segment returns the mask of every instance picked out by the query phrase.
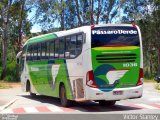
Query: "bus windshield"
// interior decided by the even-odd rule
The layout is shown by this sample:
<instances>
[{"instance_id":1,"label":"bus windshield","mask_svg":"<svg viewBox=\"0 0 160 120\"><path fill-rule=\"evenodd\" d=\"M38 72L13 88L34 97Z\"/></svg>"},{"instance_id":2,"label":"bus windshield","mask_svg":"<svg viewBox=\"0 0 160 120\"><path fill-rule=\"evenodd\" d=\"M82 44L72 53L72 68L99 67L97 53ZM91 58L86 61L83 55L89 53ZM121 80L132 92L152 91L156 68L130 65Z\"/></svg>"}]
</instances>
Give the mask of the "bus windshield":
<instances>
[{"instance_id":1,"label":"bus windshield","mask_svg":"<svg viewBox=\"0 0 160 120\"><path fill-rule=\"evenodd\" d=\"M115 47L122 46L140 46L138 31L136 27L126 26L110 26L106 27L96 27L91 30L91 46L92 48L97 47L104 47L111 46Z\"/></svg>"}]
</instances>

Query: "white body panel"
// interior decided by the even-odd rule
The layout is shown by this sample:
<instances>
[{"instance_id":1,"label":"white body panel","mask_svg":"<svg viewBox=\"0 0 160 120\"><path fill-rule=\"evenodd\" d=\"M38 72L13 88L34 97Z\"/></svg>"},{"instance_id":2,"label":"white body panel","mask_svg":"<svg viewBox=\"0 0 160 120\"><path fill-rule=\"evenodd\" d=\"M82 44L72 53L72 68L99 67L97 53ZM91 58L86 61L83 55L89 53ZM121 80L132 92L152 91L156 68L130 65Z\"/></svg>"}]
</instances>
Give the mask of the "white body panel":
<instances>
[{"instance_id":1,"label":"white body panel","mask_svg":"<svg viewBox=\"0 0 160 120\"><path fill-rule=\"evenodd\" d=\"M105 100L109 101L116 100L121 100L133 98L137 98L142 96L143 89L142 84L141 86L126 88L118 88L117 90L117 88L112 91L106 92L104 92L96 88L86 87L86 100ZM114 95L113 91L114 92L115 91L123 91L123 94L121 95Z\"/></svg>"},{"instance_id":2,"label":"white body panel","mask_svg":"<svg viewBox=\"0 0 160 120\"><path fill-rule=\"evenodd\" d=\"M29 81L31 86L31 88L30 92L34 93L38 93L33 85L29 75L28 65L27 67L26 62L26 57L25 55L24 68L22 72L20 77L21 81L22 91L27 92L27 81Z\"/></svg>"}]
</instances>

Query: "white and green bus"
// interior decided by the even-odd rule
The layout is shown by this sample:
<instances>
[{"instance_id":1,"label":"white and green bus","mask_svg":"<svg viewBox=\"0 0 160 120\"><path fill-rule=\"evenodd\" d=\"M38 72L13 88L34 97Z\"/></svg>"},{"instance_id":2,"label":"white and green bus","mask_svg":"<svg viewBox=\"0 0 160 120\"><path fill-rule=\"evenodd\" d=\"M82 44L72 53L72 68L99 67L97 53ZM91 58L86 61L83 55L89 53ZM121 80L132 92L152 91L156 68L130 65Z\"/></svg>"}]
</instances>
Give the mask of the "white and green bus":
<instances>
[{"instance_id":1,"label":"white and green bus","mask_svg":"<svg viewBox=\"0 0 160 120\"><path fill-rule=\"evenodd\" d=\"M106 25L98 25L86 26L64 31L57 32L34 37L30 39L24 44L23 49L17 56L20 66L20 74L22 86L22 89L27 92L30 92L30 95L34 95L38 94L43 95L56 97L60 98L61 104L66 107L70 105L71 101L86 101L90 100L99 102L100 105L114 105L116 101L127 99L139 98L142 96L143 84L143 65L142 44L142 40L140 30L137 25L127 24L110 24Z\"/></svg>"}]
</instances>

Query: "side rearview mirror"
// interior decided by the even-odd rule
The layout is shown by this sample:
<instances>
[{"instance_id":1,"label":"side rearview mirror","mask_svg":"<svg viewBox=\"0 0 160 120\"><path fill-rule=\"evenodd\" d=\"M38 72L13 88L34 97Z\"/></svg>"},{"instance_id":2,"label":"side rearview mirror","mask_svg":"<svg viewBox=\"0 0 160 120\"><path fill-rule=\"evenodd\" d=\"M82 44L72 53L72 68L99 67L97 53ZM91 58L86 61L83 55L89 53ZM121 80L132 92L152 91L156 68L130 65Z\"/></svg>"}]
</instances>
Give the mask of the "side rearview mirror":
<instances>
[{"instance_id":1,"label":"side rearview mirror","mask_svg":"<svg viewBox=\"0 0 160 120\"><path fill-rule=\"evenodd\" d=\"M20 63L20 59L22 52L21 50L16 56L16 63L19 64Z\"/></svg>"}]
</instances>

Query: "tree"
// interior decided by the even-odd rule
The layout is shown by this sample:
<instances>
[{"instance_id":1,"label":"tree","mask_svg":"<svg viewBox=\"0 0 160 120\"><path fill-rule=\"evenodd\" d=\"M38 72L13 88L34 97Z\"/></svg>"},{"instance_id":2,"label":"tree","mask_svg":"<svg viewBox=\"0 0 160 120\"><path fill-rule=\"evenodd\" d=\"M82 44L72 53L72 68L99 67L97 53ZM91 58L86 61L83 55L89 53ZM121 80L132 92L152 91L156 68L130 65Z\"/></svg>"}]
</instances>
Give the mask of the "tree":
<instances>
[{"instance_id":1,"label":"tree","mask_svg":"<svg viewBox=\"0 0 160 120\"><path fill-rule=\"evenodd\" d=\"M15 55L21 50L22 46L22 39L24 35L28 35L30 32L31 25L29 21L27 19L27 14L28 10L25 4L26 0L4 0L0 2L0 31L1 33L0 40L2 40L2 50L1 48L2 54L2 70L1 79L5 79L7 74L12 74L7 72L8 64L13 64L10 62L14 62L12 63L15 64L15 60L16 56ZM15 70L17 68L13 68L15 72ZM17 76L19 75L16 75L13 77ZM16 66L15 65L11 65L14 66ZM10 72L10 69L9 70ZM18 72L18 69L17 70Z\"/></svg>"},{"instance_id":2,"label":"tree","mask_svg":"<svg viewBox=\"0 0 160 120\"><path fill-rule=\"evenodd\" d=\"M0 22L1 20L0 28L1 26L1 30L2 46L2 72L1 77L2 81L6 76L7 72L7 55L8 39L8 29L9 23L10 13L11 13L10 11L12 3L12 0L2 0L0 3L0 14L1 18Z\"/></svg>"},{"instance_id":3,"label":"tree","mask_svg":"<svg viewBox=\"0 0 160 120\"><path fill-rule=\"evenodd\" d=\"M28 17L27 13L29 10L29 9L26 4L27 4L26 0L15 0L13 4L12 3L11 12L11 23L9 27L10 27L10 39L13 45L14 45L14 49L16 54L21 50L22 46L22 42L23 42L22 40L23 36L29 36L30 34L30 30L32 25L30 21L28 20L27 19L27 15Z\"/></svg>"},{"instance_id":4,"label":"tree","mask_svg":"<svg viewBox=\"0 0 160 120\"><path fill-rule=\"evenodd\" d=\"M80 10L79 7L79 1L77 0L75 0L76 6L77 18L78 18L79 26L82 26L82 22L79 10Z\"/></svg>"},{"instance_id":5,"label":"tree","mask_svg":"<svg viewBox=\"0 0 160 120\"><path fill-rule=\"evenodd\" d=\"M145 18L145 15L149 13L147 13L148 9L147 6L150 5L148 0L121 0L121 1L123 5L124 14L123 19L122 21L126 22L133 21L135 24L136 22L137 21L143 18L144 16Z\"/></svg>"},{"instance_id":6,"label":"tree","mask_svg":"<svg viewBox=\"0 0 160 120\"><path fill-rule=\"evenodd\" d=\"M108 1L100 0L96 1L96 0L54 0L49 0L45 1L37 0L34 4L36 8L36 22L40 24L43 28L43 29L48 30L54 28L55 26L60 28L62 30L80 26L87 25L97 24L100 22L106 23L111 22L114 17L116 16L117 12L117 4L118 4L117 0L106 0Z\"/></svg>"},{"instance_id":7,"label":"tree","mask_svg":"<svg viewBox=\"0 0 160 120\"><path fill-rule=\"evenodd\" d=\"M157 71L158 71L160 75L160 50L159 48L160 44L159 40L160 36L159 30L160 32L160 0L157 0L153 1L146 1L144 6L143 7L143 8L145 11L142 16L140 20L135 20L136 23L140 26L142 34L144 56L144 60L145 76L152 78Z\"/></svg>"}]
</instances>

